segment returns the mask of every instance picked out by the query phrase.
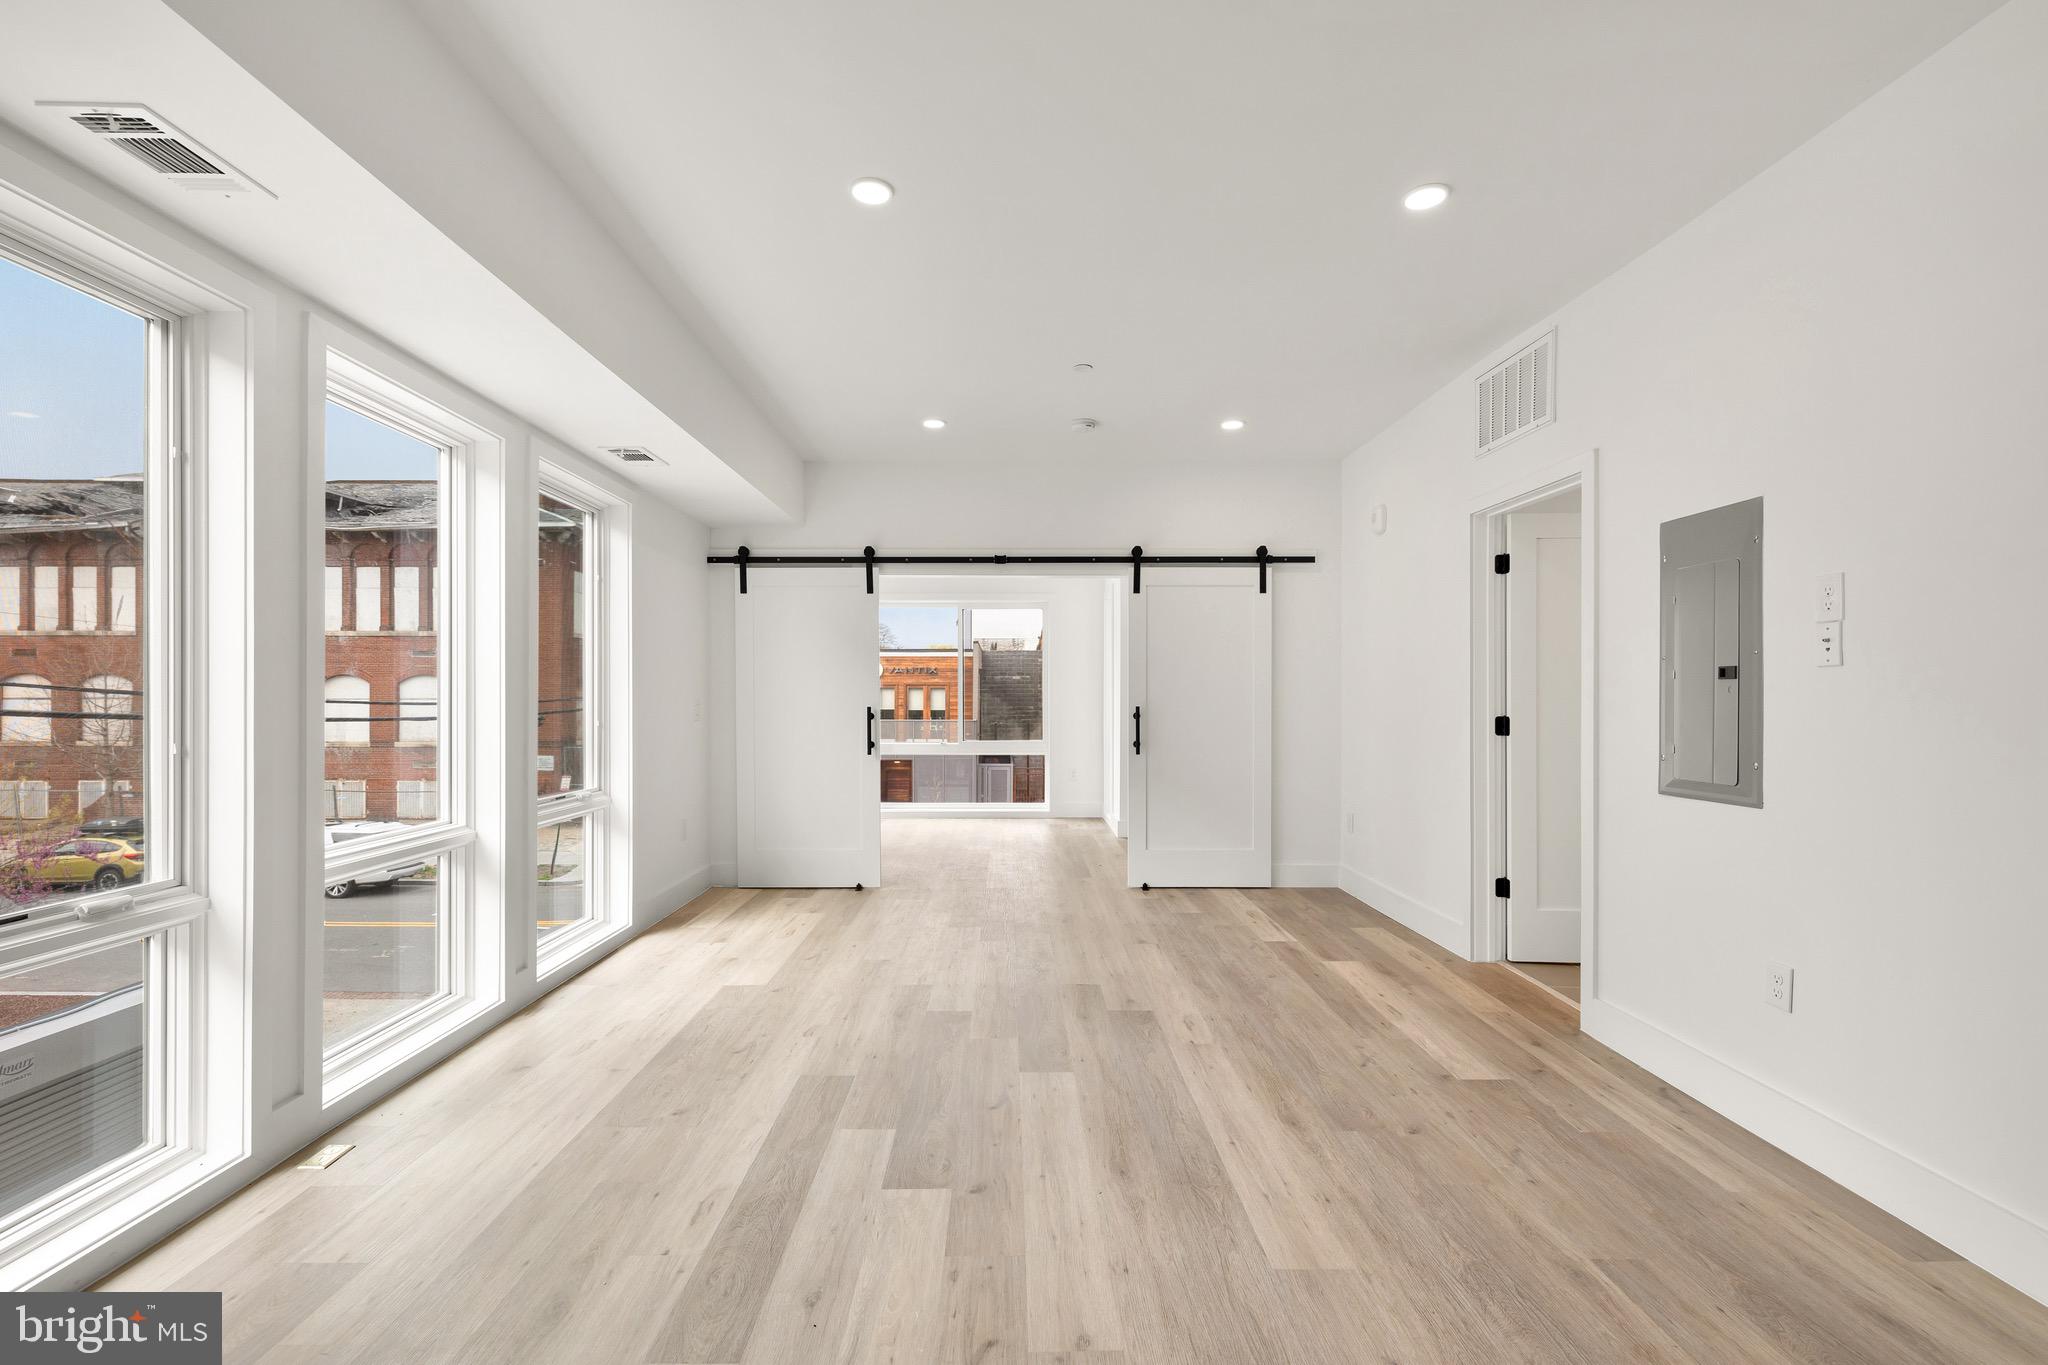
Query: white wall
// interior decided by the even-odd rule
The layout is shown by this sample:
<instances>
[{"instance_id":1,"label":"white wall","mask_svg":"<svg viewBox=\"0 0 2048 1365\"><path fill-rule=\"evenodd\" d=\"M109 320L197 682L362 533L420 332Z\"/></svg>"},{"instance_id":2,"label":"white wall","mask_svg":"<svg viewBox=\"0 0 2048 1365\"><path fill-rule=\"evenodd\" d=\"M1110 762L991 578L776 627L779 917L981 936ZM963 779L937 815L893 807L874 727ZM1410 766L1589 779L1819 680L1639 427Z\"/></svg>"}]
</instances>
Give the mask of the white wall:
<instances>
[{"instance_id":1,"label":"white wall","mask_svg":"<svg viewBox=\"0 0 2048 1365\"><path fill-rule=\"evenodd\" d=\"M2039 396L2048 366L2048 81L2048 2L2012 4L1558 315L1558 422L1485 459L1475 459L1470 378L1441 392L1344 463L1344 808L1359 824L1342 842L1348 884L1389 890L1388 904L1462 950L1469 921L1468 513L1493 490L1573 454L1598 448L1599 940L1587 1029L2030 1292L2048 1298L2048 1097L2043 973L2048 947L2039 858L2048 740L2038 698L2048 654L2038 623L2039 524L2048 482ZM1766 805L1757 811L1656 794L1657 533L1661 521L1760 494L1765 503ZM1845 571L1844 668L1812 666L1815 578ZM1763 973L1773 959L1797 968L1794 1014L1766 1006ZM1551 320L1530 329L1473 358L1475 373ZM1390 507L1385 536L1366 530L1371 505Z\"/></svg>"},{"instance_id":2,"label":"white wall","mask_svg":"<svg viewBox=\"0 0 2048 1365\"><path fill-rule=\"evenodd\" d=\"M716 529L711 538L719 550L843 552L872 544L881 552L1121 552L1138 543L1151 553L1251 553L1263 542L1272 553L1313 553L1317 564L1274 568L1275 706L1274 804L1276 880L1324 886L1334 882L1336 790L1338 473L1331 465L1283 464L1220 470L1073 463L1019 468L970 465L814 463L806 466L805 519L801 524ZM731 727L733 570L721 567L709 580L713 728L711 760L715 861L727 879L736 860Z\"/></svg>"}]
</instances>

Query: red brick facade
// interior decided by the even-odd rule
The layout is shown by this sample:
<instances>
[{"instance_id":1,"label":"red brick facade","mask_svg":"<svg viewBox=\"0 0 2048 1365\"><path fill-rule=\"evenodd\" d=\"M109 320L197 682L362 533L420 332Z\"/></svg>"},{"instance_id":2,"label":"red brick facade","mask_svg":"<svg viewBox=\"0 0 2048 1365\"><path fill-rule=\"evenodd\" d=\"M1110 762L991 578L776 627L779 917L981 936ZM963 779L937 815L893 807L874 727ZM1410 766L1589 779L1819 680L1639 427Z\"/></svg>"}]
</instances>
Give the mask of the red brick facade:
<instances>
[{"instance_id":1,"label":"red brick facade","mask_svg":"<svg viewBox=\"0 0 2048 1365\"><path fill-rule=\"evenodd\" d=\"M140 694L143 679L142 554L139 480L49 481L8 481L0 529L0 828L15 833L43 823L142 814L144 755Z\"/></svg>"},{"instance_id":2,"label":"red brick facade","mask_svg":"<svg viewBox=\"0 0 2048 1365\"><path fill-rule=\"evenodd\" d=\"M140 481L6 481L0 512L0 834L103 817L144 815L143 681L142 492ZM426 819L439 811L437 724L440 674L436 489L431 482L343 482L328 485L322 600L326 624L325 819ZM564 515L542 515L539 538L540 707L536 722L542 794L584 781L582 514Z\"/></svg>"}]
</instances>

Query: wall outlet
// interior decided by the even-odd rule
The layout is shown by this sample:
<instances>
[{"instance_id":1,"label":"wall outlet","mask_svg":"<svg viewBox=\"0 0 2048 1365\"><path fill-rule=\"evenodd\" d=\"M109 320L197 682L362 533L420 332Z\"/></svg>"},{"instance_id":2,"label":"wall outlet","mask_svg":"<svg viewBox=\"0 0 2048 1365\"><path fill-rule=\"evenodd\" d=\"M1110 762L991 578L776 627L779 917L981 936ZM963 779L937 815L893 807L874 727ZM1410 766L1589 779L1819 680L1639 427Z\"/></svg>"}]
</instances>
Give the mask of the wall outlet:
<instances>
[{"instance_id":1,"label":"wall outlet","mask_svg":"<svg viewBox=\"0 0 2048 1365\"><path fill-rule=\"evenodd\" d=\"M1839 620L1843 614L1843 596L1844 576L1840 571L1821 575L1818 581L1816 608L1817 613L1816 620L1822 621Z\"/></svg>"},{"instance_id":2,"label":"wall outlet","mask_svg":"<svg viewBox=\"0 0 2048 1365\"><path fill-rule=\"evenodd\" d=\"M1773 1007L1789 1013L1793 1008L1793 992L1794 970L1791 966L1777 963L1768 963L1767 968L1767 1001Z\"/></svg>"},{"instance_id":3,"label":"wall outlet","mask_svg":"<svg viewBox=\"0 0 2048 1365\"><path fill-rule=\"evenodd\" d=\"M1816 667L1838 667L1842 665L1842 624L1838 621L1827 621L1816 626Z\"/></svg>"}]
</instances>

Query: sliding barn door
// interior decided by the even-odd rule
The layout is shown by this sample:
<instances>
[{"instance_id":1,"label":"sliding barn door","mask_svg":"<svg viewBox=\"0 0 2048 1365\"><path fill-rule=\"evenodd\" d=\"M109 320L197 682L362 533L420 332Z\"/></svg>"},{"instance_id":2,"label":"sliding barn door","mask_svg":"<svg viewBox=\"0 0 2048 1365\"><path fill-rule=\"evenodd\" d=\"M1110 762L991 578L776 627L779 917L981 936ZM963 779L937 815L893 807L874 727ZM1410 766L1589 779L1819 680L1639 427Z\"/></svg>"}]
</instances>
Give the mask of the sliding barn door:
<instances>
[{"instance_id":1,"label":"sliding barn door","mask_svg":"<svg viewBox=\"0 0 2048 1365\"><path fill-rule=\"evenodd\" d=\"M1271 595L1259 592L1257 569L1156 567L1144 570L1141 591L1129 597L1131 710L1124 723L1130 773L1129 884L1160 886L1271 886L1272 657Z\"/></svg>"},{"instance_id":2,"label":"sliding barn door","mask_svg":"<svg viewBox=\"0 0 2048 1365\"><path fill-rule=\"evenodd\" d=\"M867 592L859 570L793 567L753 570L747 592L735 594L738 883L743 886L835 887L880 884L880 767L871 741L878 665L878 597Z\"/></svg>"}]
</instances>

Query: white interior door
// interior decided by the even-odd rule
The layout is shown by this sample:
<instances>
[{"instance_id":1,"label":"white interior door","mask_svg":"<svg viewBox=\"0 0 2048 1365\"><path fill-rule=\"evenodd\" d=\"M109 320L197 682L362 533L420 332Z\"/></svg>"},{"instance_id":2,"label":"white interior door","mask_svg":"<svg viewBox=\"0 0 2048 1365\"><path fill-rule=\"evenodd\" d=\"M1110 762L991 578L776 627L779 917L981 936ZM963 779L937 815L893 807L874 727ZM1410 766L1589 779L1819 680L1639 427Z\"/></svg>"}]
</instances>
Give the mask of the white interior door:
<instances>
[{"instance_id":1,"label":"white interior door","mask_svg":"<svg viewBox=\"0 0 2048 1365\"><path fill-rule=\"evenodd\" d=\"M1129 884L1160 886L1271 886L1272 596L1258 592L1257 569L1147 567L1140 592L1128 596L1130 713L1123 729L1128 758Z\"/></svg>"},{"instance_id":2,"label":"white interior door","mask_svg":"<svg viewBox=\"0 0 2048 1365\"><path fill-rule=\"evenodd\" d=\"M1508 847L1507 956L1511 961L1578 962L1581 954L1580 768L1580 519L1577 513L1511 513L1508 518L1510 565L1507 621L1508 773Z\"/></svg>"},{"instance_id":3,"label":"white interior door","mask_svg":"<svg viewBox=\"0 0 2048 1365\"><path fill-rule=\"evenodd\" d=\"M746 594L735 593L738 882L744 886L842 887L880 885L880 770L871 723L877 698L879 597L868 593L859 569L790 567L752 570Z\"/></svg>"}]
</instances>

